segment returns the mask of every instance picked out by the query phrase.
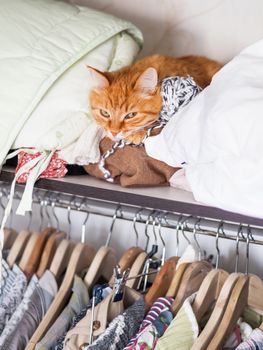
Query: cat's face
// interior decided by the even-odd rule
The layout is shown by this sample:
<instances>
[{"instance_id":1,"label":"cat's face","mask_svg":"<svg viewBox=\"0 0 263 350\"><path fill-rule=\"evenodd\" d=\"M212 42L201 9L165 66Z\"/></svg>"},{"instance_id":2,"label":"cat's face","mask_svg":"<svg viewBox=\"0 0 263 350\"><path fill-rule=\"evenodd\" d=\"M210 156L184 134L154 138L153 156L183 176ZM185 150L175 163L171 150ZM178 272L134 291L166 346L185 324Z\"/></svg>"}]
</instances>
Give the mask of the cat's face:
<instances>
[{"instance_id":1,"label":"cat's face","mask_svg":"<svg viewBox=\"0 0 263 350\"><path fill-rule=\"evenodd\" d=\"M90 97L90 101L93 115L97 123L105 129L109 137L116 141L123 139L138 143L143 139L146 129L158 119L162 104L158 83L157 71L153 68L149 68L139 76L133 77L129 74L117 75L113 73L102 73L90 67L88 67L92 81L95 87L91 92Z\"/></svg>"}]
</instances>

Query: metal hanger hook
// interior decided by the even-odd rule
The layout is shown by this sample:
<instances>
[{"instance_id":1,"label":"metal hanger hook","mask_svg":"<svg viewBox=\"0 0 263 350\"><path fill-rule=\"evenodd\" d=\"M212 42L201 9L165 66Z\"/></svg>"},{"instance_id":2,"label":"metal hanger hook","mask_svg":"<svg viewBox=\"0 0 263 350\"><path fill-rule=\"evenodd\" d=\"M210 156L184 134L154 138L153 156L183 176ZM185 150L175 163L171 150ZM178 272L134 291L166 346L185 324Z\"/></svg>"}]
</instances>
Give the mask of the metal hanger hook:
<instances>
[{"instance_id":1,"label":"metal hanger hook","mask_svg":"<svg viewBox=\"0 0 263 350\"><path fill-rule=\"evenodd\" d=\"M159 237L161 241L163 246L162 253L161 262L162 260L162 265L164 264L166 255L166 244L164 239L163 238L161 230L162 228L162 222L166 217L166 213L159 213L161 214L157 217L158 219L158 231Z\"/></svg>"},{"instance_id":2,"label":"metal hanger hook","mask_svg":"<svg viewBox=\"0 0 263 350\"><path fill-rule=\"evenodd\" d=\"M136 225L138 221L138 219L141 220L141 215L140 215L143 209L144 208L140 208L135 214L133 220L133 228L135 233L136 239L136 246L138 246L139 242L139 235Z\"/></svg>"},{"instance_id":3,"label":"metal hanger hook","mask_svg":"<svg viewBox=\"0 0 263 350\"><path fill-rule=\"evenodd\" d=\"M147 253L149 244L150 238L150 234L149 236L148 232L149 225L153 219L152 218L153 213L154 215L154 211L150 212L146 220L145 224L145 228L144 233L146 237L146 241L145 250Z\"/></svg>"},{"instance_id":4,"label":"metal hanger hook","mask_svg":"<svg viewBox=\"0 0 263 350\"><path fill-rule=\"evenodd\" d=\"M215 268L218 269L219 265L220 253L219 244L220 230L222 234L225 235L223 228L224 224L224 222L222 221L220 221L217 229L216 240L216 249L217 253L216 256L216 261Z\"/></svg>"},{"instance_id":5,"label":"metal hanger hook","mask_svg":"<svg viewBox=\"0 0 263 350\"><path fill-rule=\"evenodd\" d=\"M247 276L249 272L249 257L250 255L249 256L250 251L249 250L250 246L250 242L253 241L254 241L254 239L252 235L250 225L248 225L247 228L246 246L246 268L245 272Z\"/></svg>"},{"instance_id":6,"label":"metal hanger hook","mask_svg":"<svg viewBox=\"0 0 263 350\"><path fill-rule=\"evenodd\" d=\"M190 216L188 217L184 218L186 219L181 220L180 225L180 229L183 236L189 245L191 244L191 242L187 236L186 237L185 231L187 228L187 224L189 220L192 217Z\"/></svg>"},{"instance_id":7,"label":"metal hanger hook","mask_svg":"<svg viewBox=\"0 0 263 350\"><path fill-rule=\"evenodd\" d=\"M157 238L156 230L156 226L157 220L158 212L154 211L154 213L152 217L153 218L152 225L152 229L155 241L155 244L158 245Z\"/></svg>"},{"instance_id":8,"label":"metal hanger hook","mask_svg":"<svg viewBox=\"0 0 263 350\"><path fill-rule=\"evenodd\" d=\"M123 217L122 208L120 204L118 204L113 215L111 224L110 228L106 242L106 247L108 247L109 246L113 231L114 226L117 218L118 216L118 212L120 213L119 218Z\"/></svg>"},{"instance_id":9,"label":"metal hanger hook","mask_svg":"<svg viewBox=\"0 0 263 350\"><path fill-rule=\"evenodd\" d=\"M86 240L86 225L90 215L90 213L88 209L88 205L85 206L86 210L86 217L83 223L82 222L81 237L81 243L85 244ZM84 198L81 204L80 205L80 209L81 207L84 203L85 202L86 202Z\"/></svg>"},{"instance_id":10,"label":"metal hanger hook","mask_svg":"<svg viewBox=\"0 0 263 350\"><path fill-rule=\"evenodd\" d=\"M49 191L47 191L44 196L44 204L45 212L48 222L48 227L52 226L52 223L50 215L48 211L48 207L49 203L48 199L49 197Z\"/></svg>"},{"instance_id":11,"label":"metal hanger hook","mask_svg":"<svg viewBox=\"0 0 263 350\"><path fill-rule=\"evenodd\" d=\"M243 226L241 223L238 228L236 239L236 248L235 252L236 250L235 266L235 270L236 274L238 272L239 260L239 251L240 235L244 236L243 235Z\"/></svg>"},{"instance_id":12,"label":"metal hanger hook","mask_svg":"<svg viewBox=\"0 0 263 350\"><path fill-rule=\"evenodd\" d=\"M71 235L72 226L71 217L72 204L73 204L75 199L75 195L74 194L68 204L67 209L67 216L68 226L67 235L67 239L70 239Z\"/></svg>"},{"instance_id":13,"label":"metal hanger hook","mask_svg":"<svg viewBox=\"0 0 263 350\"><path fill-rule=\"evenodd\" d=\"M194 224L193 229L194 240L197 246L198 250L198 260L201 261L202 257L202 250L200 245L197 239L197 231L200 230L200 224L201 218L197 218L197 219Z\"/></svg>"},{"instance_id":14,"label":"metal hanger hook","mask_svg":"<svg viewBox=\"0 0 263 350\"><path fill-rule=\"evenodd\" d=\"M37 192L37 196L39 203L39 208L40 222L39 231L41 232L43 227L44 221L44 215L43 211L44 201L40 194L38 193Z\"/></svg>"},{"instance_id":15,"label":"metal hanger hook","mask_svg":"<svg viewBox=\"0 0 263 350\"><path fill-rule=\"evenodd\" d=\"M53 199L51 199L51 212L53 217L54 217L56 225L55 223L55 226L57 231L61 230L60 229L59 220L56 214L55 209L58 202L59 196L60 198L60 193L56 193Z\"/></svg>"},{"instance_id":16,"label":"metal hanger hook","mask_svg":"<svg viewBox=\"0 0 263 350\"><path fill-rule=\"evenodd\" d=\"M176 248L175 255L178 256L179 254L179 235L180 225L183 218L183 217L184 216L180 215L177 221L175 230L176 230L175 234L176 238Z\"/></svg>"}]
</instances>

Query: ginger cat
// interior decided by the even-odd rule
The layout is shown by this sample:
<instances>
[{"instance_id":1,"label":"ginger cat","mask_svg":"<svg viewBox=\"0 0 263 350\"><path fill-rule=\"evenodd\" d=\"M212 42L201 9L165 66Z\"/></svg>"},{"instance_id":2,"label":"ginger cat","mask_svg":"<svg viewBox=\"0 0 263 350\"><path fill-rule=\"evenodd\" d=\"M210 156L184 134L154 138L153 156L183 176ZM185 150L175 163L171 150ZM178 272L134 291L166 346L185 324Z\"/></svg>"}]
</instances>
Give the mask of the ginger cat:
<instances>
[{"instance_id":1,"label":"ginger cat","mask_svg":"<svg viewBox=\"0 0 263 350\"><path fill-rule=\"evenodd\" d=\"M101 72L91 67L87 66L90 78L94 87L90 94L90 103L93 115L97 123L103 127L107 132L109 137L116 141L124 139L138 145L143 139L148 128L158 119L162 106L162 99L160 93L160 81L165 78L171 76L192 76L198 85L203 88L210 84L212 76L223 66L217 62L204 57L196 56L189 56L178 58L159 55L152 55L144 58L118 71L112 72Z\"/></svg>"}]
</instances>

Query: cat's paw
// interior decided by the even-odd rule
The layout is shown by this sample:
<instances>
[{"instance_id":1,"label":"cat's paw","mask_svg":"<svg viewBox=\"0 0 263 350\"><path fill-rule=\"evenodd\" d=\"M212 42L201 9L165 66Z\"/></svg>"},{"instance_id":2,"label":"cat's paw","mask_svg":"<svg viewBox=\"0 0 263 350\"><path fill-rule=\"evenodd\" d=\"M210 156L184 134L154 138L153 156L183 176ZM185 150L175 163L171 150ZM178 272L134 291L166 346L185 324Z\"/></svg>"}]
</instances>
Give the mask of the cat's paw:
<instances>
[{"instance_id":1,"label":"cat's paw","mask_svg":"<svg viewBox=\"0 0 263 350\"><path fill-rule=\"evenodd\" d=\"M141 131L129 136L128 138L127 136L127 141L128 141L136 145L140 144L143 140L146 134L146 131L142 130L144 131Z\"/></svg>"}]
</instances>

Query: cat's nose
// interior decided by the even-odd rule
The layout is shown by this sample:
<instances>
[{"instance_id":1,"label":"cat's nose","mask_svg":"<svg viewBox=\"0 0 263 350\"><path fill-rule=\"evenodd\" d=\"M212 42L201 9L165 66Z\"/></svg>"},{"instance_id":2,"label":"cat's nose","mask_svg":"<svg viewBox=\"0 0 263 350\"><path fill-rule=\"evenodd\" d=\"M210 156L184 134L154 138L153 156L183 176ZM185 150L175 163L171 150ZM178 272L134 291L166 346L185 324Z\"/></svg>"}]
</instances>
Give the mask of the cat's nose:
<instances>
[{"instance_id":1,"label":"cat's nose","mask_svg":"<svg viewBox=\"0 0 263 350\"><path fill-rule=\"evenodd\" d=\"M118 135L118 132L111 132L112 136L115 137Z\"/></svg>"}]
</instances>

